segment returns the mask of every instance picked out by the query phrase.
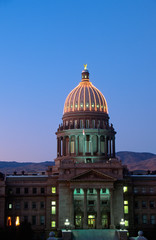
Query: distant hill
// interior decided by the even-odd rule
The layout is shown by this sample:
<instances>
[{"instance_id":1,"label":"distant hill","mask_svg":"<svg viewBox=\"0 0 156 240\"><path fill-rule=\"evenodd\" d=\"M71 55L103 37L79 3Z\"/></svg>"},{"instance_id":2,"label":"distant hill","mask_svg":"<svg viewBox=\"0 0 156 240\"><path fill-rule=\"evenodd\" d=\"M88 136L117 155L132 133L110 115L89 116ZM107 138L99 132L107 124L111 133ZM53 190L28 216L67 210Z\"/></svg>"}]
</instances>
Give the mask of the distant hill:
<instances>
[{"instance_id":1,"label":"distant hill","mask_svg":"<svg viewBox=\"0 0 156 240\"><path fill-rule=\"evenodd\" d=\"M147 170L156 171L156 154L148 153L140 153L125 151L121 151L116 153L116 156L121 160L124 165L127 165L130 171L140 170L149 171ZM48 168L48 166L50 166L54 165L54 161L49 161L37 163L33 162L22 162L24 163L18 162L13 161L15 162L7 161L9 162L4 161L0 161L0 172L4 173L5 174L11 174L15 172L20 173L23 171L31 173L42 172L46 171Z\"/></svg>"},{"instance_id":2,"label":"distant hill","mask_svg":"<svg viewBox=\"0 0 156 240\"><path fill-rule=\"evenodd\" d=\"M0 172L4 173L5 174L11 174L15 172L19 173L23 172L22 171L31 173L42 172L46 171L48 168L48 166L50 166L54 165L54 161L49 161L37 163L33 162L18 162L12 161L14 162L9 161L9 162L4 161L0 161Z\"/></svg>"},{"instance_id":3,"label":"distant hill","mask_svg":"<svg viewBox=\"0 0 156 240\"><path fill-rule=\"evenodd\" d=\"M136 170L148 170L155 171L156 169L156 154L148 153L145 152L145 153L130 152L126 151L120 151L122 152L117 152L117 154L116 154L119 159L121 159L122 163L128 166L129 170L133 171Z\"/></svg>"}]
</instances>

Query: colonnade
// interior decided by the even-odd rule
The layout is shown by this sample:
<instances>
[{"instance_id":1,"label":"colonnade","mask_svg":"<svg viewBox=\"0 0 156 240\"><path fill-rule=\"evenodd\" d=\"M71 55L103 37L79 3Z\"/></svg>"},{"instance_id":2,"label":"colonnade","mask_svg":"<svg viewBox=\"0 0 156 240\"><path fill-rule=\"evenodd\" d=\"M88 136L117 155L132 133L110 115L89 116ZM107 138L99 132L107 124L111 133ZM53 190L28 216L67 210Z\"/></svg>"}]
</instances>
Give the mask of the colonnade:
<instances>
[{"instance_id":1,"label":"colonnade","mask_svg":"<svg viewBox=\"0 0 156 240\"><path fill-rule=\"evenodd\" d=\"M88 155L89 152L91 156L92 156L96 154L101 155L105 155L105 157L115 157L115 136L99 135L92 135L90 134L86 135L84 134L82 138L82 135L76 135L63 136L57 137L57 157L67 156L74 155L78 156L79 155ZM97 151L94 152L93 139L93 138L97 138L96 142L97 146L96 147ZM82 148L80 152L80 136L82 141L81 144L82 144ZM87 142L89 142L89 146L91 147L87 148ZM103 142L103 146L102 144Z\"/></svg>"},{"instance_id":2,"label":"colonnade","mask_svg":"<svg viewBox=\"0 0 156 240\"><path fill-rule=\"evenodd\" d=\"M96 222L96 228L100 229L101 227L102 229L101 216L101 207L100 200L101 202L100 195L100 188L96 188L97 196L97 202L96 207L97 205L96 213L97 211ZM84 229L88 228L88 219L87 202L87 193L88 189L86 188L83 189L84 195L84 197L83 202L84 200L83 207L84 205L83 214L83 227ZM110 195L110 228L114 228L114 218L113 201L113 189L109 189ZM70 189L70 201L71 205L70 212L70 221L73 226L74 224L74 189Z\"/></svg>"}]
</instances>

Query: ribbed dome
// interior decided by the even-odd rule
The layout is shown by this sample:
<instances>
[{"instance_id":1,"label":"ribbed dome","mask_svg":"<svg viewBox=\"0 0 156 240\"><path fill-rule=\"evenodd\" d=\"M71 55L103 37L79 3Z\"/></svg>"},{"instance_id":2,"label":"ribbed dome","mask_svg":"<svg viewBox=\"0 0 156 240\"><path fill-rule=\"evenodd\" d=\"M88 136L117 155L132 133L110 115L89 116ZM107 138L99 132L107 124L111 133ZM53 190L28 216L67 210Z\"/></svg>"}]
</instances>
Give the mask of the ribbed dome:
<instances>
[{"instance_id":1,"label":"ribbed dome","mask_svg":"<svg viewBox=\"0 0 156 240\"><path fill-rule=\"evenodd\" d=\"M89 73L87 69L85 64L85 68L82 72L82 80L77 87L74 88L69 94L66 99L64 106L64 113L83 111L92 111L108 113L107 103L105 98L101 92L89 81Z\"/></svg>"}]
</instances>

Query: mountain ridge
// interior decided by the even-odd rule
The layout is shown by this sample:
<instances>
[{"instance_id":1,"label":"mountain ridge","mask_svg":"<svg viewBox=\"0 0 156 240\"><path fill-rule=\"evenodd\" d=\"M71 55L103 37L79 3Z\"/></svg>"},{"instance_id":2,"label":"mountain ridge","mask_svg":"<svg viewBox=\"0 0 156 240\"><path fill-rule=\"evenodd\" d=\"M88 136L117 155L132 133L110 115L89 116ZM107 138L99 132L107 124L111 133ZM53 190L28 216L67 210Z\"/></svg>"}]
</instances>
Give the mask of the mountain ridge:
<instances>
[{"instance_id":1,"label":"mountain ridge","mask_svg":"<svg viewBox=\"0 0 156 240\"><path fill-rule=\"evenodd\" d=\"M130 171L141 170L148 171L148 170L152 171L156 170L156 154L151 153L147 152L140 152L124 151L120 151L116 153L116 156L122 161L123 165L127 165L127 166ZM7 161L0 161L0 172L4 173L5 174L11 174L15 172L20 173L23 171L26 172L32 172L30 173L41 172L46 171L48 168L48 166L52 166L55 164L54 161L36 162L25 162Z\"/></svg>"}]
</instances>

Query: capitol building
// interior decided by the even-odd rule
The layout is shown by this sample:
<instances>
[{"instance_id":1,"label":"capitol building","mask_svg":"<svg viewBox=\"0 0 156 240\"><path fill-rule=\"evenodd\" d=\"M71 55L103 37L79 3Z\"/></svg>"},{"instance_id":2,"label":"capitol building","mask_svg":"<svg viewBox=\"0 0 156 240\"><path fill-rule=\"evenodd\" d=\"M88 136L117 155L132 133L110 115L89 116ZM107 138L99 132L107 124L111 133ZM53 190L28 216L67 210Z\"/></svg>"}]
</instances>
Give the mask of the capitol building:
<instances>
[{"instance_id":1,"label":"capitol building","mask_svg":"<svg viewBox=\"0 0 156 240\"><path fill-rule=\"evenodd\" d=\"M89 72L85 64L80 82L68 95L65 101L62 122L60 123L56 132L57 140L57 154L54 166L49 166L46 173L31 175L26 173L1 176L0 183L0 227L8 226L9 227L13 225L18 226L23 222L30 222L33 230L39 235L43 236L53 230L63 230L66 219L70 222L70 229L119 229L122 218L124 221L125 227L131 236L136 234L138 230L143 230L147 237L149 233L155 233L156 221L156 175L131 175L129 171L116 156L115 145L115 138L116 132L112 123L109 122L109 118L107 102L102 92L96 88L90 80Z\"/></svg>"}]
</instances>

